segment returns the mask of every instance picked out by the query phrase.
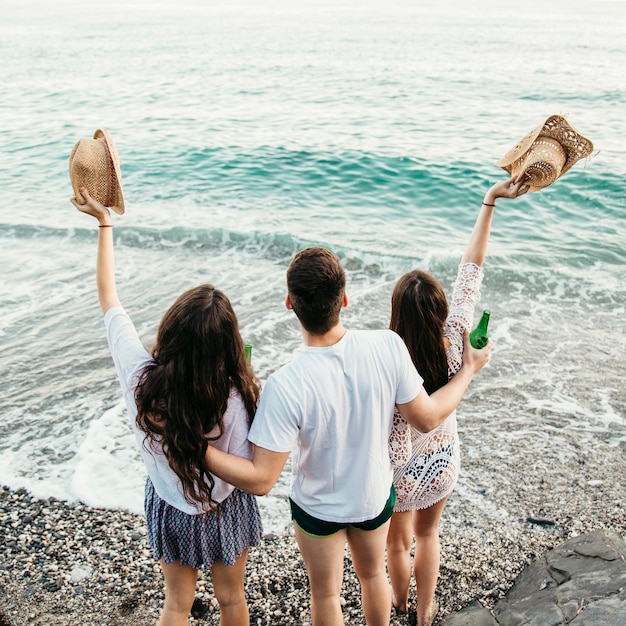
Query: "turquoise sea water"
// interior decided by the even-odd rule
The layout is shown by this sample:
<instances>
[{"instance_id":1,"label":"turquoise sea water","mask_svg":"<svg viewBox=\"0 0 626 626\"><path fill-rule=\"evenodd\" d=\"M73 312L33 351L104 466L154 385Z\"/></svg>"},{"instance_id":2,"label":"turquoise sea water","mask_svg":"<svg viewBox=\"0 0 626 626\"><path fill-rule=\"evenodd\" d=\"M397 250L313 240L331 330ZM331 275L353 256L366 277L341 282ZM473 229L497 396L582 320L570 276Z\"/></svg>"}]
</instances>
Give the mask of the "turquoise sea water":
<instances>
[{"instance_id":1,"label":"turquoise sea water","mask_svg":"<svg viewBox=\"0 0 626 626\"><path fill-rule=\"evenodd\" d=\"M130 432L107 348L95 288L96 224L69 204L68 156L75 142L104 126L115 138L122 165L127 214L115 219L119 294L148 345L161 315L181 291L200 282L213 282L231 297L253 351L253 363L263 379L297 352L301 342L296 321L283 307L285 268L295 250L321 244L338 251L347 268L350 305L344 318L348 327L384 327L388 322L390 294L395 280L410 267L427 268L450 287L485 189L506 175L494 164L517 140L551 114L562 114L596 145L593 159L579 163L552 187L514 202L498 202L479 310L490 308L495 346L491 365L475 379L459 413L465 446L481 447L480 430L496 423L497 446L514 453L514 442L525 437L567 450L572 432L589 446L626 442L625 343L626 194L624 190L626 119L626 6L620 0L525 2L523 7L487 0L472 2L284 2L264 0L237 4L213 2L44 2L4 0L0 8L0 265L2 273L0 332L0 477L2 484L101 506L141 510L144 471ZM281 528L286 520L287 476L263 503L267 530ZM472 497L471 485L462 485L462 497Z\"/></svg>"}]
</instances>

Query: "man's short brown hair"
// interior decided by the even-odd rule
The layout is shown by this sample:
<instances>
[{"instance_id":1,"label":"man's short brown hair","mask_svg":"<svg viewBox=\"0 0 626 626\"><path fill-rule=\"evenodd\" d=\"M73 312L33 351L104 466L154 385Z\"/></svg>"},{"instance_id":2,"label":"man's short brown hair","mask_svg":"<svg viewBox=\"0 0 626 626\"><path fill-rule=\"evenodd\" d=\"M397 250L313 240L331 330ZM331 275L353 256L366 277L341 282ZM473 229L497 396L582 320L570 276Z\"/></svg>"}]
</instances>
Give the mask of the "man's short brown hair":
<instances>
[{"instance_id":1,"label":"man's short brown hair","mask_svg":"<svg viewBox=\"0 0 626 626\"><path fill-rule=\"evenodd\" d=\"M338 323L344 295L346 280L344 271L338 256L325 248L317 247L312 247L301 251L293 258L287 271L287 284L289 297L292 307L304 329L313 334L325 334Z\"/></svg>"}]
</instances>

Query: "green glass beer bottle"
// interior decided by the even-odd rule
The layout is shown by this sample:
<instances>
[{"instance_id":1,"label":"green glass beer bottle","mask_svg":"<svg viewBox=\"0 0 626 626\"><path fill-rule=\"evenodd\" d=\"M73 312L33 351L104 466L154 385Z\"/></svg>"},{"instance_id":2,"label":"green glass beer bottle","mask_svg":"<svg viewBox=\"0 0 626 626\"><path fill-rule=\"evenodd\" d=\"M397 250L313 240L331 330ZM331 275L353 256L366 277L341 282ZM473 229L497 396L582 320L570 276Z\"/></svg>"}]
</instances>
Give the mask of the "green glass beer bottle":
<instances>
[{"instance_id":1,"label":"green glass beer bottle","mask_svg":"<svg viewBox=\"0 0 626 626\"><path fill-rule=\"evenodd\" d=\"M488 339L488 334L487 330L490 316L490 310L485 310L476 328L470 332L469 338L471 346L477 349L482 349L487 345Z\"/></svg>"},{"instance_id":2,"label":"green glass beer bottle","mask_svg":"<svg viewBox=\"0 0 626 626\"><path fill-rule=\"evenodd\" d=\"M245 351L245 355L248 362L249 363L251 363L251 357L252 345L249 343L245 343L244 347Z\"/></svg>"}]
</instances>

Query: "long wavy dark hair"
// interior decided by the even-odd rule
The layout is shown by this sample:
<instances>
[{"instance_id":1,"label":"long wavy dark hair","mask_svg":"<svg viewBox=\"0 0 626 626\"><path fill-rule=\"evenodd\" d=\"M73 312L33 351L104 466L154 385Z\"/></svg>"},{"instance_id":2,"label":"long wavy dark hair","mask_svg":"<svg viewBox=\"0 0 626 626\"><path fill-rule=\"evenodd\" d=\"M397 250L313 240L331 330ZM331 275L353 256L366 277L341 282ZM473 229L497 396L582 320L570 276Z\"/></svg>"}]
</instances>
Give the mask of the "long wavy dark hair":
<instances>
[{"instance_id":1,"label":"long wavy dark hair","mask_svg":"<svg viewBox=\"0 0 626 626\"><path fill-rule=\"evenodd\" d=\"M419 270L413 270L403 275L396 284L392 293L390 329L399 334L406 344L414 365L424 380L424 388L430 394L446 384L448 380L448 370L443 331L448 314L448 302L441 284L429 273Z\"/></svg>"},{"instance_id":2,"label":"long wavy dark hair","mask_svg":"<svg viewBox=\"0 0 626 626\"><path fill-rule=\"evenodd\" d=\"M223 419L231 389L235 388L240 392L251 424L260 394L259 383L246 359L244 344L239 331L237 318L227 297L212 285L206 284L189 290L182 294L163 316L152 351L153 361L146 366L141 374L135 395L138 412L136 423L146 435L144 443L162 447L170 467L180 479L185 499L191 504L200 503L204 508L217 509L217 503L211 498L215 481L205 466L204 457L209 441L220 437L224 429ZM208 434L217 426L218 434L209 438Z\"/></svg>"}]
</instances>

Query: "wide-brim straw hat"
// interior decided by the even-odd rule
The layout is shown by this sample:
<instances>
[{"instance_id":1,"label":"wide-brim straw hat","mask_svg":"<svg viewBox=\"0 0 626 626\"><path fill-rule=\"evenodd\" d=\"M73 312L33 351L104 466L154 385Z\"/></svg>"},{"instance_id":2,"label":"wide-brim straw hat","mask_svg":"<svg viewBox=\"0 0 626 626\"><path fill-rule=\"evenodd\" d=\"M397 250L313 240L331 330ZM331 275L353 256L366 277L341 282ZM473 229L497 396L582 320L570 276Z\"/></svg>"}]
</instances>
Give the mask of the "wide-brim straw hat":
<instances>
[{"instance_id":1,"label":"wide-brim straw hat","mask_svg":"<svg viewBox=\"0 0 626 626\"><path fill-rule=\"evenodd\" d=\"M529 185L530 193L544 188L551 184L568 171L578 160L590 156L593 150L593 144L570 125L564 117L557 115L553 115L548 118L524 137L500 160L495 163L506 170L512 177L516 177L523 172L525 176L524 184Z\"/></svg>"},{"instance_id":2,"label":"wide-brim straw hat","mask_svg":"<svg viewBox=\"0 0 626 626\"><path fill-rule=\"evenodd\" d=\"M89 138L80 139L74 146L69 159L69 171L70 179L75 196L80 204L86 203L79 190L82 187L86 188L90 196L119 214L123 214L125 211L120 164L115 144L110 134L105 129L97 129L94 134L93 139Z\"/></svg>"}]
</instances>

